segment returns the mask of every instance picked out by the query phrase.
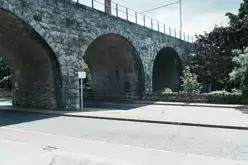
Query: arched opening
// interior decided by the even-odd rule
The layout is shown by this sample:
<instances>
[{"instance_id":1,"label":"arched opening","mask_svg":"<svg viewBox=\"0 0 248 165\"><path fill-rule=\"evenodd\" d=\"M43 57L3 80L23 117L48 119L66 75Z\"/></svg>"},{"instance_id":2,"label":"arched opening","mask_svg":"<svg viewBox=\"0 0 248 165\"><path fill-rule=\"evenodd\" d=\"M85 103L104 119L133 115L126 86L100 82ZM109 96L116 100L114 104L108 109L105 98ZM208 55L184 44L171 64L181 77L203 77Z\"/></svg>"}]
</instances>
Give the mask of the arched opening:
<instances>
[{"instance_id":1,"label":"arched opening","mask_svg":"<svg viewBox=\"0 0 248 165\"><path fill-rule=\"evenodd\" d=\"M113 34L108 34L99 37L93 41L87 50L85 54L84 58L89 67L91 73L92 81L92 89L95 97L102 99L109 99L124 98L128 95L141 97L143 93L144 89L143 78L143 68L141 60L135 49L131 43L126 39L119 35Z\"/></svg>"},{"instance_id":2,"label":"arched opening","mask_svg":"<svg viewBox=\"0 0 248 165\"><path fill-rule=\"evenodd\" d=\"M58 63L54 53L40 35L36 32L29 26L12 14L0 8L0 55L4 60L10 69L12 74L12 86L13 96L12 101L14 106L29 108L43 108L54 109L62 107L61 92L61 86L60 71Z\"/></svg>"},{"instance_id":3,"label":"arched opening","mask_svg":"<svg viewBox=\"0 0 248 165\"><path fill-rule=\"evenodd\" d=\"M170 88L172 91L177 92L180 90L181 83L180 76L182 76L182 66L180 58L176 51L172 48L167 47L160 50L155 59L153 69L153 92L157 92L162 90L165 88Z\"/></svg>"}]
</instances>

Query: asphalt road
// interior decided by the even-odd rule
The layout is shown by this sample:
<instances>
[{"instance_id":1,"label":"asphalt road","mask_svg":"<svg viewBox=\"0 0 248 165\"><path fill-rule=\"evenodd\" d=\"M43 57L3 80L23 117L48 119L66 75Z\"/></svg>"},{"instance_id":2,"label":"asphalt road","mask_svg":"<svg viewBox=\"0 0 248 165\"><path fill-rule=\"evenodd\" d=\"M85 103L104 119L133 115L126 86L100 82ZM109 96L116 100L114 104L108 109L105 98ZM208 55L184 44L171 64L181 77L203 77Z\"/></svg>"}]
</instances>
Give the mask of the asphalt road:
<instances>
[{"instance_id":1,"label":"asphalt road","mask_svg":"<svg viewBox=\"0 0 248 165\"><path fill-rule=\"evenodd\" d=\"M148 148L159 149L177 152L208 156L213 157L218 157L236 160L248 161L248 131L240 130L234 130L211 128L207 128L183 126L164 125L143 123L139 123L116 121L89 119L66 117L59 117L25 113L5 112L1 111L0 114L0 125L1 127L31 131L78 138L88 139L113 143L144 147Z\"/></svg>"}]
</instances>

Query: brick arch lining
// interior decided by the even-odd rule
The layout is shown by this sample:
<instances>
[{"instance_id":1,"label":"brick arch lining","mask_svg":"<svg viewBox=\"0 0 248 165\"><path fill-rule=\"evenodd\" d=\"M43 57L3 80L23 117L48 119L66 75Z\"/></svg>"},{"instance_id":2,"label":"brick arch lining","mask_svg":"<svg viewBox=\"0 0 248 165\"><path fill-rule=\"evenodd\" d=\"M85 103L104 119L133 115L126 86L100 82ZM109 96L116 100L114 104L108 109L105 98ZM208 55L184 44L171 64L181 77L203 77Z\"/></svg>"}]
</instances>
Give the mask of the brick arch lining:
<instances>
[{"instance_id":1,"label":"brick arch lining","mask_svg":"<svg viewBox=\"0 0 248 165\"><path fill-rule=\"evenodd\" d=\"M12 70L13 84L13 105L16 106L28 108L43 108L56 109L62 107L61 92L61 83L60 68L55 55L51 49L42 37L30 26L25 23L19 18L10 12L0 8L0 57L1 55Z\"/></svg>"}]
</instances>

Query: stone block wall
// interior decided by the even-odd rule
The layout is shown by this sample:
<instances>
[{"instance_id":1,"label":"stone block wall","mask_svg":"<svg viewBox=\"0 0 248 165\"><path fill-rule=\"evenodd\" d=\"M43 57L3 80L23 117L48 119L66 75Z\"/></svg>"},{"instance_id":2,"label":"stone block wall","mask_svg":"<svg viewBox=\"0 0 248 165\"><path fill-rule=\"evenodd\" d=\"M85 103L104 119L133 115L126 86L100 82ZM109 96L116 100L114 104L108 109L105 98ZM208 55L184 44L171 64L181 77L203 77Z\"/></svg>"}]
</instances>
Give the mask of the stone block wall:
<instances>
[{"instance_id":1,"label":"stone block wall","mask_svg":"<svg viewBox=\"0 0 248 165\"><path fill-rule=\"evenodd\" d=\"M152 92L152 73L154 60L158 52L165 47L171 47L178 53L184 66L187 65L188 59L188 55L191 50L191 44L178 39L150 29L104 13L74 2L70 0L26 0L27 3L23 3L19 0L0 0L0 9L9 12L25 23L28 28L32 28L50 48L54 54L54 59L57 62L51 62L53 66L58 65L53 68L58 68L59 74L52 76L56 76L55 81L61 81L61 86L55 93L55 101L61 100L63 108L79 108L79 98L78 89L77 72L87 49L94 40L103 35L108 34L116 34L122 36L130 42L138 53L137 54L142 63L145 92ZM37 96L35 96L42 106L43 105L47 104L43 98L44 96L41 91L37 91ZM27 102L32 102L32 98L28 98ZM59 82L53 82L56 84ZM31 37L27 35L26 37Z\"/></svg>"}]
</instances>

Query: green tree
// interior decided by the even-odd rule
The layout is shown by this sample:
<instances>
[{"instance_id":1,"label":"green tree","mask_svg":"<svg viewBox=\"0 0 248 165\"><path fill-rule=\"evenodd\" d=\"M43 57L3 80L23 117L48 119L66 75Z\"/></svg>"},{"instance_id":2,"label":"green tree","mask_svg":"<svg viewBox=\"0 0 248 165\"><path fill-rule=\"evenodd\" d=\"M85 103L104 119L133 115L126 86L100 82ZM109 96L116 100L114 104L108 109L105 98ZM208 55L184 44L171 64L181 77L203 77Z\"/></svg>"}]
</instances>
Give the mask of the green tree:
<instances>
[{"instance_id":1,"label":"green tree","mask_svg":"<svg viewBox=\"0 0 248 165\"><path fill-rule=\"evenodd\" d=\"M236 22L241 19L244 19L248 14L248 0L243 0L243 3L240 4L240 7L237 15L234 14L229 12L225 14L227 15L225 16L228 16L230 20L230 22L231 24Z\"/></svg>"},{"instance_id":2,"label":"green tree","mask_svg":"<svg viewBox=\"0 0 248 165\"><path fill-rule=\"evenodd\" d=\"M238 89L240 89L241 90L243 94L247 94L248 84L248 46L244 51L238 50L234 50L233 53L236 56L233 59L234 64L236 65L233 70L230 74L230 80L234 82L234 83L238 85Z\"/></svg>"},{"instance_id":3,"label":"green tree","mask_svg":"<svg viewBox=\"0 0 248 165\"><path fill-rule=\"evenodd\" d=\"M201 84L199 83L198 83L197 79L197 75L194 75L196 74L190 72L190 68L189 67L185 67L187 68L183 71L183 77L181 77L182 79L183 84L182 85L183 89L183 93L200 93L202 88Z\"/></svg>"},{"instance_id":4,"label":"green tree","mask_svg":"<svg viewBox=\"0 0 248 165\"><path fill-rule=\"evenodd\" d=\"M83 82L84 86L84 88L89 89L91 89L92 78L91 75L89 68L85 61L84 60L79 69L85 72L86 73L86 77Z\"/></svg>"},{"instance_id":5,"label":"green tree","mask_svg":"<svg viewBox=\"0 0 248 165\"><path fill-rule=\"evenodd\" d=\"M207 88L209 92L213 90L217 90L221 89L225 87L229 80L228 74L233 70L232 60L231 47L229 46L230 42L227 34L228 33L228 29L224 27L216 27L212 32L197 36L197 40L194 44L195 50L194 55L192 58L190 67L191 67L192 72L198 76L198 80Z\"/></svg>"},{"instance_id":6,"label":"green tree","mask_svg":"<svg viewBox=\"0 0 248 165\"><path fill-rule=\"evenodd\" d=\"M12 88L12 78L10 70L6 64L5 63L3 59L3 58L0 57L0 88L5 88L9 89Z\"/></svg>"},{"instance_id":7,"label":"green tree","mask_svg":"<svg viewBox=\"0 0 248 165\"><path fill-rule=\"evenodd\" d=\"M226 27L215 27L212 32L197 36L197 40L194 44L195 49L194 54L192 58L190 67L193 73L197 74L199 82L201 82L207 88L209 92L215 90L221 90L225 88L233 88L229 82L229 74L233 69L234 65L232 61L234 56L231 51L234 49L239 49L243 52L246 46L248 46L248 19L246 18L233 23Z\"/></svg>"},{"instance_id":8,"label":"green tree","mask_svg":"<svg viewBox=\"0 0 248 165\"><path fill-rule=\"evenodd\" d=\"M197 40L194 44L195 48L194 56L192 58L191 68L192 72L197 74L199 82L201 82L207 88L209 92L213 90L221 90L224 88L233 88L234 84L230 83L229 73L234 69L234 65L232 60L234 56L231 51L235 49L240 49L244 54L244 49L248 44L248 16L247 18L248 10L248 0L244 0L241 4L237 15L230 13L225 14L230 18L230 24L226 27L215 27L214 30L209 33L202 35L197 36Z\"/></svg>"}]
</instances>

